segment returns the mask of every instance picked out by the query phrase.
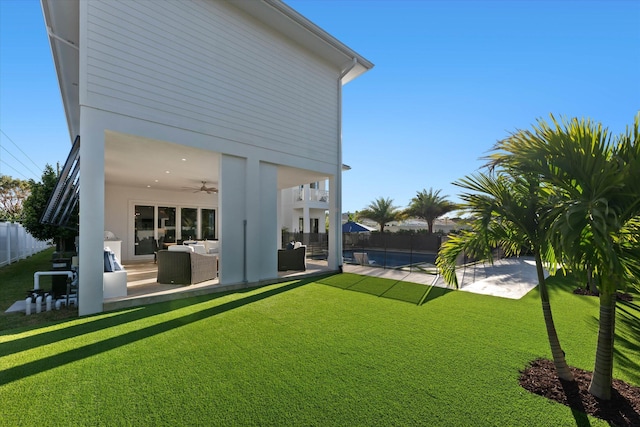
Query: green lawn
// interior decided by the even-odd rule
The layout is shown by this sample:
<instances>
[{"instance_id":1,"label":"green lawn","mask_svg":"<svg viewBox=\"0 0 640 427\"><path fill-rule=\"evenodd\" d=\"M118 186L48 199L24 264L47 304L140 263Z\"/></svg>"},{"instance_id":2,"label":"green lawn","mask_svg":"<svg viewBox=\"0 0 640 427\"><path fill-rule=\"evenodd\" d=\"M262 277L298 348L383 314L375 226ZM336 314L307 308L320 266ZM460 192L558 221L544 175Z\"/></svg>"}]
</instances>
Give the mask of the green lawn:
<instances>
[{"instance_id":1,"label":"green lawn","mask_svg":"<svg viewBox=\"0 0 640 427\"><path fill-rule=\"evenodd\" d=\"M561 426L584 425L584 416L526 391L517 385L518 371L536 357L550 357L536 289L519 301L438 289L425 295L426 287L348 274L319 278L289 282L245 291L174 301L81 318L52 321L0 331L0 425L166 426L199 425L432 426ZM571 365L592 370L597 329L598 299L573 295L567 279L550 279L550 289L559 333ZM636 297L635 303L620 305L617 327L615 377L640 386L640 338L637 332L640 310ZM609 425L589 416L590 426Z\"/></svg>"}]
</instances>

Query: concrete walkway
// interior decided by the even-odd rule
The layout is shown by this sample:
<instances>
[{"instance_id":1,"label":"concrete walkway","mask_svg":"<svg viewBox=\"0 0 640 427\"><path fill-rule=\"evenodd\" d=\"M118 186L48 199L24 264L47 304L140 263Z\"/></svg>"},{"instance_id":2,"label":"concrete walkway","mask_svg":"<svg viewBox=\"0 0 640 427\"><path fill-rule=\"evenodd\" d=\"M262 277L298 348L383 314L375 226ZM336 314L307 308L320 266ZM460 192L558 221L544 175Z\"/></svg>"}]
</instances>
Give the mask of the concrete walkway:
<instances>
[{"instance_id":1,"label":"concrete walkway","mask_svg":"<svg viewBox=\"0 0 640 427\"><path fill-rule=\"evenodd\" d=\"M488 263L469 266L459 268L457 272L459 290L474 293L513 299L520 299L538 285L534 257L520 257L496 260L493 265ZM345 264L343 268L345 272L409 282L442 287L448 287L440 275L428 274L420 272L412 272L356 265ZM549 273L545 271L545 278Z\"/></svg>"}]
</instances>

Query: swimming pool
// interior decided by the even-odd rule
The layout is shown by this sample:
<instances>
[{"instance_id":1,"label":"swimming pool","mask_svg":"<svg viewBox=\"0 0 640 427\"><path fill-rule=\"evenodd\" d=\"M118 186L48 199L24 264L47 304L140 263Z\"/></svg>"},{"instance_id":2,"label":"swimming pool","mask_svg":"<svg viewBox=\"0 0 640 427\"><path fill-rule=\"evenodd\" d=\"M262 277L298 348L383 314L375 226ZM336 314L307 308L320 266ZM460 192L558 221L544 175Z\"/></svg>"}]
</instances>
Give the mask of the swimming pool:
<instances>
[{"instance_id":1,"label":"swimming pool","mask_svg":"<svg viewBox=\"0 0 640 427\"><path fill-rule=\"evenodd\" d=\"M418 264L427 263L435 264L436 254L420 253L412 253L376 250L361 249L359 250L347 250L343 251L343 258L345 263L357 263L353 254L355 252L362 252L366 253L372 266L391 267L399 267Z\"/></svg>"}]
</instances>

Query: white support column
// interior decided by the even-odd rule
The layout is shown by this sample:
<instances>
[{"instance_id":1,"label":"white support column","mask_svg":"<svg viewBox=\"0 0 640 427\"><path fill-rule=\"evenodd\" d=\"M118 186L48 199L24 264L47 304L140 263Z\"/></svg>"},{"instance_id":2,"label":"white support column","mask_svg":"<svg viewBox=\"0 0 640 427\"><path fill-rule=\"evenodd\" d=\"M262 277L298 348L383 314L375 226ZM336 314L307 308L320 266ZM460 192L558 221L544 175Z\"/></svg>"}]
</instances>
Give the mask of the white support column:
<instances>
[{"instance_id":1,"label":"white support column","mask_svg":"<svg viewBox=\"0 0 640 427\"><path fill-rule=\"evenodd\" d=\"M80 188L79 261L79 315L84 315L102 312L103 308L104 236L104 182L105 178L104 169L104 156L105 134L94 111L84 107L81 110L81 118L80 129L81 133L80 154L82 161L79 184Z\"/></svg>"},{"instance_id":2,"label":"white support column","mask_svg":"<svg viewBox=\"0 0 640 427\"><path fill-rule=\"evenodd\" d=\"M247 159L226 155L220 155L219 193L220 226L219 230L220 250L220 265L219 278L221 284L231 284L240 283L246 280L245 269L245 237L248 230L246 195Z\"/></svg>"},{"instance_id":3,"label":"white support column","mask_svg":"<svg viewBox=\"0 0 640 427\"><path fill-rule=\"evenodd\" d=\"M277 169L275 165L268 163L260 162L259 167L259 199L260 205L258 211L254 213L259 217L256 219L259 226L255 235L259 240L255 246L258 252L255 259L259 260L259 280L277 278L277 249L279 248L280 236L280 227L278 219L278 208ZM274 236L273 230L277 231Z\"/></svg>"},{"instance_id":4,"label":"white support column","mask_svg":"<svg viewBox=\"0 0 640 427\"><path fill-rule=\"evenodd\" d=\"M341 209L340 196L341 198L340 186L337 179L333 176L329 181L329 237L328 235L329 242L328 267L337 271L342 264L342 237L341 214Z\"/></svg>"},{"instance_id":5,"label":"white support column","mask_svg":"<svg viewBox=\"0 0 640 427\"><path fill-rule=\"evenodd\" d=\"M304 233L310 233L311 231L311 226L309 208L308 203L310 202L305 202L305 204L303 207L303 229Z\"/></svg>"},{"instance_id":6,"label":"white support column","mask_svg":"<svg viewBox=\"0 0 640 427\"><path fill-rule=\"evenodd\" d=\"M277 246L278 249L282 249L282 229L284 226L283 220L282 199L282 190L276 190L277 198L277 228L276 232ZM276 173L277 175L277 168Z\"/></svg>"},{"instance_id":7,"label":"white support column","mask_svg":"<svg viewBox=\"0 0 640 427\"><path fill-rule=\"evenodd\" d=\"M246 280L250 283L260 280L259 271L259 258L263 255L259 250L259 235L261 231L260 222L260 207L261 207L259 182L260 178L260 162L255 158L248 158L246 162L246 172L245 188L243 193L246 198L246 209L245 218L247 219L246 250Z\"/></svg>"}]
</instances>

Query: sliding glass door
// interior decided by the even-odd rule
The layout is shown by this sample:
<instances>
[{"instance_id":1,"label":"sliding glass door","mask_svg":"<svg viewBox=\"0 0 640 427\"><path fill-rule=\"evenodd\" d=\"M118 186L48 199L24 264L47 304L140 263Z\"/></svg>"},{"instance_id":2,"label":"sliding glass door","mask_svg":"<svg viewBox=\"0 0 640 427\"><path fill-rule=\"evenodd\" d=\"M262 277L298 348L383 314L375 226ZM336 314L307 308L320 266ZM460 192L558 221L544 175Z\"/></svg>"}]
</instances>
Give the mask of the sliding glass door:
<instances>
[{"instance_id":1,"label":"sliding glass door","mask_svg":"<svg viewBox=\"0 0 640 427\"><path fill-rule=\"evenodd\" d=\"M154 206L137 206L135 208L134 233L135 255L144 255L153 254L154 250Z\"/></svg>"},{"instance_id":2,"label":"sliding glass door","mask_svg":"<svg viewBox=\"0 0 640 427\"><path fill-rule=\"evenodd\" d=\"M185 240L216 240L216 220L215 209L192 207L162 206L152 205L135 205L134 236L134 255L152 255L157 248L162 249L171 244L179 244Z\"/></svg>"}]
</instances>

